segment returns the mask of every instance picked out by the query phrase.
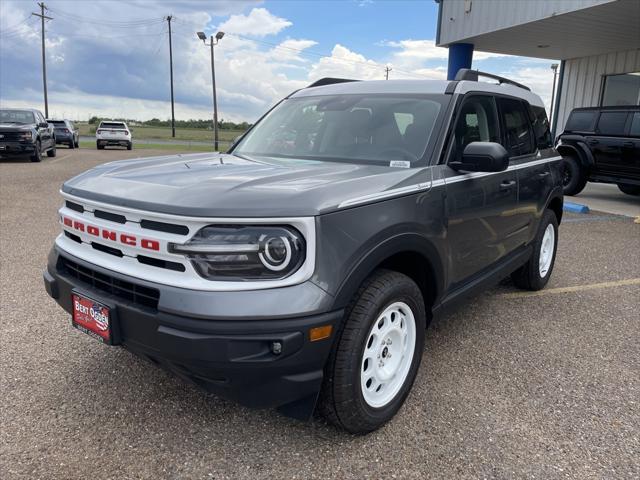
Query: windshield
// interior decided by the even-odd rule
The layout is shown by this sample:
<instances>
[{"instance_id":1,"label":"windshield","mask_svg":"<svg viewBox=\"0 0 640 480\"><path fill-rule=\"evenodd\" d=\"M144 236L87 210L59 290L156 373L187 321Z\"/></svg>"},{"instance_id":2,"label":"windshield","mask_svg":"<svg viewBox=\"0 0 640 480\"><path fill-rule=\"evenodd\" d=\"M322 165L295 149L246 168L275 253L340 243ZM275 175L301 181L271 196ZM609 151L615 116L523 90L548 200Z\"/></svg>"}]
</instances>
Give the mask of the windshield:
<instances>
[{"instance_id":1,"label":"windshield","mask_svg":"<svg viewBox=\"0 0 640 480\"><path fill-rule=\"evenodd\" d=\"M32 112L19 110L8 110L2 109L0 112L0 123L30 124L34 124L35 122L34 116Z\"/></svg>"},{"instance_id":2,"label":"windshield","mask_svg":"<svg viewBox=\"0 0 640 480\"><path fill-rule=\"evenodd\" d=\"M418 162L426 150L440 112L449 98L444 95L398 95L340 95L292 98L284 101L247 133L233 152L239 154L318 160L323 160L398 166L409 166Z\"/></svg>"}]
</instances>

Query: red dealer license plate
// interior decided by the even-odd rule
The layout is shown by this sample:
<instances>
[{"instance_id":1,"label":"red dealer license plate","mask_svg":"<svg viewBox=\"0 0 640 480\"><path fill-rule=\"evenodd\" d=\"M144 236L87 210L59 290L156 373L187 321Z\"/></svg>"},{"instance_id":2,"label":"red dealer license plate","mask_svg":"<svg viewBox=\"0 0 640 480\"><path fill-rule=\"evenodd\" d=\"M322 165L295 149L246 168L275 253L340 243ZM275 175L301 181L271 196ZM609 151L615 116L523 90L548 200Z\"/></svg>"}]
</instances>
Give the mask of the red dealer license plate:
<instances>
[{"instance_id":1,"label":"red dealer license plate","mask_svg":"<svg viewBox=\"0 0 640 480\"><path fill-rule=\"evenodd\" d=\"M113 331L111 323L111 315L110 308L101 303L73 292L72 297L73 312L72 317L72 325L76 328L104 343L109 344L113 344Z\"/></svg>"}]
</instances>

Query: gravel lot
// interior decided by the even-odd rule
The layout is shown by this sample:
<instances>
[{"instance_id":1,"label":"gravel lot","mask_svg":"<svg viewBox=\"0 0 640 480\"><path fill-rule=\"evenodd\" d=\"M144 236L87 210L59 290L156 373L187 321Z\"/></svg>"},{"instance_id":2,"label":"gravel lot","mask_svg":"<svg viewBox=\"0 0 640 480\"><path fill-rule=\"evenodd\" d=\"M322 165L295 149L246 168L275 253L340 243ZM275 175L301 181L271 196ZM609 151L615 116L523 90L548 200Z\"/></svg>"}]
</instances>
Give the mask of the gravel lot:
<instances>
[{"instance_id":1,"label":"gravel lot","mask_svg":"<svg viewBox=\"0 0 640 480\"><path fill-rule=\"evenodd\" d=\"M111 160L163 152L59 150L59 156L39 164L0 161L0 249L1 253L0 370L0 477L4 479L160 478L640 478L640 284L615 284L621 280L640 279L640 226L628 218L595 213L588 216L568 216L561 229L558 259L548 290L534 296L520 293L506 282L435 323L428 332L421 370L409 400L396 418L382 430L363 437L351 437L318 420L306 425L280 416L272 411L252 411L199 391L121 349L104 346L70 327L70 318L44 292L41 276L48 250L58 232L55 213L61 202L57 192L62 181L89 167ZM566 290L552 289L606 283L603 287Z\"/></svg>"}]
</instances>

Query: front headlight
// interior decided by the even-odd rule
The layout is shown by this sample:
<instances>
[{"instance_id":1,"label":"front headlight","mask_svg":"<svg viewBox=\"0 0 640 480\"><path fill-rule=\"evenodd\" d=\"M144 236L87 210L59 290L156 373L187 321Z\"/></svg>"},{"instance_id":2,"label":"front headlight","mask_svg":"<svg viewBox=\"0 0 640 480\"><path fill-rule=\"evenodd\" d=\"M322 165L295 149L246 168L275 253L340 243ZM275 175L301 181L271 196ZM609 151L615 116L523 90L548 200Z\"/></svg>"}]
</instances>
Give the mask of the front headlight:
<instances>
[{"instance_id":1,"label":"front headlight","mask_svg":"<svg viewBox=\"0 0 640 480\"><path fill-rule=\"evenodd\" d=\"M20 137L19 135L20 140L25 141L31 141L32 139L32 132L28 131L26 132L24 132L20 133Z\"/></svg>"},{"instance_id":2,"label":"front headlight","mask_svg":"<svg viewBox=\"0 0 640 480\"><path fill-rule=\"evenodd\" d=\"M191 262L198 274L209 280L241 281L277 279L283 279L295 272L304 263L306 248L305 239L296 229L287 226L255 225L213 225L202 228L187 244L169 244L170 253L184 254Z\"/></svg>"}]
</instances>

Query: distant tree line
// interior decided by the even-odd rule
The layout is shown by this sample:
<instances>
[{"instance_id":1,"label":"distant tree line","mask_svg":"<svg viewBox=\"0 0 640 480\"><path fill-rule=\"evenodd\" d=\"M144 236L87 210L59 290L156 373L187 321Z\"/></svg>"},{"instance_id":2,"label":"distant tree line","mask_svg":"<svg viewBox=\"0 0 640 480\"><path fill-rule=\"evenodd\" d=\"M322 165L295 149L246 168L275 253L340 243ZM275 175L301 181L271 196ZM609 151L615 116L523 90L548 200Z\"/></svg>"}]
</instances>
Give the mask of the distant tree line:
<instances>
[{"instance_id":1,"label":"distant tree line","mask_svg":"<svg viewBox=\"0 0 640 480\"><path fill-rule=\"evenodd\" d=\"M162 120L155 118L145 121L140 121L131 119L119 118L104 118L93 116L87 122L91 125L96 125L103 121L122 121L132 125L156 127L162 127L171 128L171 120ZM213 130L212 120L193 119L188 120L176 120L175 123L176 128L183 128L204 129ZM221 130L239 130L243 131L248 129L252 125L246 122L237 123L226 121L222 119L218 121L218 128Z\"/></svg>"}]
</instances>

